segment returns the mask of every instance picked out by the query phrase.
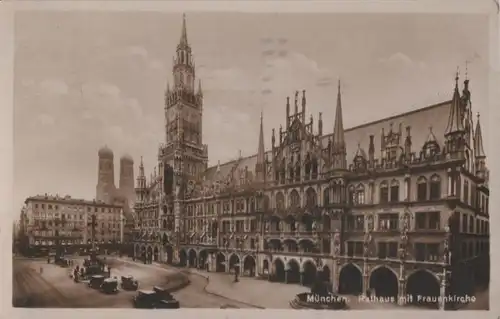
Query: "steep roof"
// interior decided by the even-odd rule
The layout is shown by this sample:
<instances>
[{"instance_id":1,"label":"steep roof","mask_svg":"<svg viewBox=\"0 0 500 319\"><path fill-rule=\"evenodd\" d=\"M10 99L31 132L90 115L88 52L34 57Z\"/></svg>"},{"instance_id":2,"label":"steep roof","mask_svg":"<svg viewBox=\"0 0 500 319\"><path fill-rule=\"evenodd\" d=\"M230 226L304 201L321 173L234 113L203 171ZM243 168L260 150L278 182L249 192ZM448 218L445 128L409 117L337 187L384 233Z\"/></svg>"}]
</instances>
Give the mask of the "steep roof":
<instances>
[{"instance_id":1,"label":"steep roof","mask_svg":"<svg viewBox=\"0 0 500 319\"><path fill-rule=\"evenodd\" d=\"M432 131L436 137L436 142L440 145L444 145L444 136L449 116L451 101L447 101L422 108L349 128L344 131L347 155L347 165L351 165L359 145L364 151L368 151L370 141L369 136L374 134L375 157L380 157L381 133L383 127L387 133L392 123L397 129L400 123L403 128L409 126L411 127L412 147L412 151L419 153L427 138L429 133L429 127L432 127ZM239 170L247 167L250 172L254 172L256 161L257 163L257 154L251 156L245 157L210 167L206 171L204 175L207 180L215 180L218 173L224 179L233 170ZM324 148L333 134L328 134L323 137L322 142ZM266 156L271 159L271 151L267 151ZM220 172L216 173L219 166ZM405 133L403 129L403 136ZM401 145L403 148L403 141Z\"/></svg>"}]
</instances>

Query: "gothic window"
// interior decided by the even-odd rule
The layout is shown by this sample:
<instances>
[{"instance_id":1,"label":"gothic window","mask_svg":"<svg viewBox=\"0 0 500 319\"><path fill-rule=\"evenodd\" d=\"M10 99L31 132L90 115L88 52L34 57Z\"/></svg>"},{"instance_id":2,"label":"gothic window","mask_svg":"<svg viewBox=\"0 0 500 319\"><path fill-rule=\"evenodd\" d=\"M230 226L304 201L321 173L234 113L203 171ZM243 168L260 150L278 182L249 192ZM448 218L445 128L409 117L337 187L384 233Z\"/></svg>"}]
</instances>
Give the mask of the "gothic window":
<instances>
[{"instance_id":1,"label":"gothic window","mask_svg":"<svg viewBox=\"0 0 500 319\"><path fill-rule=\"evenodd\" d=\"M348 200L350 205L354 205L356 202L355 197L354 186L351 185L348 189Z\"/></svg>"},{"instance_id":2,"label":"gothic window","mask_svg":"<svg viewBox=\"0 0 500 319\"><path fill-rule=\"evenodd\" d=\"M305 162L305 172L306 180L308 180L310 176L311 170L311 161L310 156L311 155L307 154Z\"/></svg>"},{"instance_id":3,"label":"gothic window","mask_svg":"<svg viewBox=\"0 0 500 319\"><path fill-rule=\"evenodd\" d=\"M433 139L434 140L430 140L424 144L422 151L422 153L425 159L428 159L436 156L440 152L440 148L437 142Z\"/></svg>"},{"instance_id":4,"label":"gothic window","mask_svg":"<svg viewBox=\"0 0 500 319\"><path fill-rule=\"evenodd\" d=\"M465 169L470 172L470 158L468 149L465 153Z\"/></svg>"},{"instance_id":5,"label":"gothic window","mask_svg":"<svg viewBox=\"0 0 500 319\"><path fill-rule=\"evenodd\" d=\"M388 185L386 181L380 183L379 192L380 190L379 197L379 202L383 204L384 203L388 203L389 199L389 192Z\"/></svg>"},{"instance_id":6,"label":"gothic window","mask_svg":"<svg viewBox=\"0 0 500 319\"><path fill-rule=\"evenodd\" d=\"M279 210L284 209L285 205L285 200L284 196L282 192L280 192L276 194L276 208Z\"/></svg>"},{"instance_id":7,"label":"gothic window","mask_svg":"<svg viewBox=\"0 0 500 319\"><path fill-rule=\"evenodd\" d=\"M391 183L390 192L390 201L393 202L398 202L399 200L399 183L397 180L393 180Z\"/></svg>"},{"instance_id":8,"label":"gothic window","mask_svg":"<svg viewBox=\"0 0 500 319\"><path fill-rule=\"evenodd\" d=\"M359 204L361 205L365 204L365 188L363 184L360 184L356 187L354 196L355 202L355 204Z\"/></svg>"},{"instance_id":9,"label":"gothic window","mask_svg":"<svg viewBox=\"0 0 500 319\"><path fill-rule=\"evenodd\" d=\"M469 204L469 184L468 180L464 180L463 189L463 202L467 204Z\"/></svg>"},{"instance_id":10,"label":"gothic window","mask_svg":"<svg viewBox=\"0 0 500 319\"><path fill-rule=\"evenodd\" d=\"M308 189L306 192L306 206L308 207L312 207L316 206L317 200L317 196L316 191L312 188L308 188Z\"/></svg>"},{"instance_id":11,"label":"gothic window","mask_svg":"<svg viewBox=\"0 0 500 319\"><path fill-rule=\"evenodd\" d=\"M301 176L301 168L299 160L296 164L295 173L295 180L296 182L300 182Z\"/></svg>"},{"instance_id":12,"label":"gothic window","mask_svg":"<svg viewBox=\"0 0 500 319\"><path fill-rule=\"evenodd\" d=\"M316 179L318 174L318 160L317 158L313 158L312 163L312 179Z\"/></svg>"},{"instance_id":13,"label":"gothic window","mask_svg":"<svg viewBox=\"0 0 500 319\"><path fill-rule=\"evenodd\" d=\"M290 207L295 208L301 207L300 206L300 197L299 193L295 190L291 190L293 191L290 194Z\"/></svg>"},{"instance_id":14,"label":"gothic window","mask_svg":"<svg viewBox=\"0 0 500 319\"><path fill-rule=\"evenodd\" d=\"M417 179L417 200L420 201L425 201L427 198L427 179L424 177L422 176Z\"/></svg>"},{"instance_id":15,"label":"gothic window","mask_svg":"<svg viewBox=\"0 0 500 319\"><path fill-rule=\"evenodd\" d=\"M286 167L285 158L282 158L280 172L280 183L284 184L285 182L285 173Z\"/></svg>"},{"instance_id":16,"label":"gothic window","mask_svg":"<svg viewBox=\"0 0 500 319\"><path fill-rule=\"evenodd\" d=\"M330 192L331 190L328 186L323 192L323 200L324 206L328 206L330 202Z\"/></svg>"},{"instance_id":17,"label":"gothic window","mask_svg":"<svg viewBox=\"0 0 500 319\"><path fill-rule=\"evenodd\" d=\"M441 198L441 180L439 176L438 175L434 175L431 177L430 186L430 199L433 200L437 200Z\"/></svg>"}]
</instances>

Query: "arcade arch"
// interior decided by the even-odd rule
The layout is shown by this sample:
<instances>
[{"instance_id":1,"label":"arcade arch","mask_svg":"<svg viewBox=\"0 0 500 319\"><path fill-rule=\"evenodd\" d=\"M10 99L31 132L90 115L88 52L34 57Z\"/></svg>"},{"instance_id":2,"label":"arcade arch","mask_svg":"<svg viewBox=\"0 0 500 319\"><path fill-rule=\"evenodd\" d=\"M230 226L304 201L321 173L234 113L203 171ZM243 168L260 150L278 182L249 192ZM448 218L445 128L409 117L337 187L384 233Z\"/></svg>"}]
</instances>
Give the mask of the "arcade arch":
<instances>
[{"instance_id":1,"label":"arcade arch","mask_svg":"<svg viewBox=\"0 0 500 319\"><path fill-rule=\"evenodd\" d=\"M406 286L406 293L412 296L411 303L421 306L439 309L438 297L440 296L440 285L435 275L426 270L418 270L408 276ZM423 300L417 297L419 296L423 297Z\"/></svg>"},{"instance_id":2,"label":"arcade arch","mask_svg":"<svg viewBox=\"0 0 500 319\"><path fill-rule=\"evenodd\" d=\"M357 266L351 263L343 266L340 272L339 279L339 285L338 289L340 294L359 295L362 293L363 287L363 278L361 269Z\"/></svg>"},{"instance_id":3,"label":"arcade arch","mask_svg":"<svg viewBox=\"0 0 500 319\"><path fill-rule=\"evenodd\" d=\"M369 286L375 296L380 297L390 297L394 298L394 301L397 301L398 291L398 280L397 276L394 271L385 266L381 266L374 269L371 273L370 277Z\"/></svg>"}]
</instances>

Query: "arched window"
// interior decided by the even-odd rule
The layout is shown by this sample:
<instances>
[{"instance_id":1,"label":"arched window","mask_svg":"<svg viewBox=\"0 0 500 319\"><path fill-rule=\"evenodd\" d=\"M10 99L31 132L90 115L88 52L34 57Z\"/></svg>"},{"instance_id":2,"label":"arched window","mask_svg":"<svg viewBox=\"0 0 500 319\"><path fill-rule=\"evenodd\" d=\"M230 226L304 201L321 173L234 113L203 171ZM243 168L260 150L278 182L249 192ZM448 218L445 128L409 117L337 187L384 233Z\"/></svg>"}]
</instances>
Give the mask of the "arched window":
<instances>
[{"instance_id":1,"label":"arched window","mask_svg":"<svg viewBox=\"0 0 500 319\"><path fill-rule=\"evenodd\" d=\"M380 183L379 190L379 202L382 203L388 203L389 199L389 192L388 185L386 181L384 181Z\"/></svg>"},{"instance_id":2,"label":"arched window","mask_svg":"<svg viewBox=\"0 0 500 319\"><path fill-rule=\"evenodd\" d=\"M292 190L291 194L290 192L290 207L295 208L300 207L300 197L299 193L295 190Z\"/></svg>"},{"instance_id":3,"label":"arched window","mask_svg":"<svg viewBox=\"0 0 500 319\"><path fill-rule=\"evenodd\" d=\"M468 180L464 180L463 187L463 201L467 204L469 204L469 184Z\"/></svg>"},{"instance_id":4,"label":"arched window","mask_svg":"<svg viewBox=\"0 0 500 319\"><path fill-rule=\"evenodd\" d=\"M312 179L316 179L318 176L318 162L317 158L313 158L312 163Z\"/></svg>"},{"instance_id":5,"label":"arched window","mask_svg":"<svg viewBox=\"0 0 500 319\"><path fill-rule=\"evenodd\" d=\"M393 202L399 202L399 192L400 186L399 188L399 183L397 180L393 180L391 181L390 194L390 201Z\"/></svg>"},{"instance_id":6,"label":"arched window","mask_svg":"<svg viewBox=\"0 0 500 319\"><path fill-rule=\"evenodd\" d=\"M419 201L423 201L427 200L427 179L424 177L422 176L417 179L417 200Z\"/></svg>"},{"instance_id":7,"label":"arched window","mask_svg":"<svg viewBox=\"0 0 500 319\"><path fill-rule=\"evenodd\" d=\"M316 206L317 202L317 196L316 191L312 188L308 188L306 192L306 207L312 207Z\"/></svg>"},{"instance_id":8,"label":"arched window","mask_svg":"<svg viewBox=\"0 0 500 319\"><path fill-rule=\"evenodd\" d=\"M355 190L355 194L354 196L355 200L355 204L359 204L361 205L365 204L365 188L363 184L360 184L356 186Z\"/></svg>"},{"instance_id":9,"label":"arched window","mask_svg":"<svg viewBox=\"0 0 500 319\"><path fill-rule=\"evenodd\" d=\"M284 194L281 192L280 192L276 194L276 207L279 211L280 210L285 208L285 201Z\"/></svg>"},{"instance_id":10,"label":"arched window","mask_svg":"<svg viewBox=\"0 0 500 319\"><path fill-rule=\"evenodd\" d=\"M300 162L298 162L296 163L295 172L295 180L296 182L300 182L301 178L301 166Z\"/></svg>"},{"instance_id":11,"label":"arched window","mask_svg":"<svg viewBox=\"0 0 500 319\"><path fill-rule=\"evenodd\" d=\"M310 156L308 153L305 160L305 178L307 181L310 177L311 169L311 161Z\"/></svg>"},{"instance_id":12,"label":"arched window","mask_svg":"<svg viewBox=\"0 0 500 319\"><path fill-rule=\"evenodd\" d=\"M431 177L430 186L430 199L433 200L437 200L441 198L441 180L439 176L438 175L434 175ZM458 190L460 189L458 186Z\"/></svg>"},{"instance_id":13,"label":"arched window","mask_svg":"<svg viewBox=\"0 0 500 319\"><path fill-rule=\"evenodd\" d=\"M350 185L348 188L348 201L349 205L354 205L356 202L355 197L354 186Z\"/></svg>"},{"instance_id":14,"label":"arched window","mask_svg":"<svg viewBox=\"0 0 500 319\"><path fill-rule=\"evenodd\" d=\"M329 205L330 203L330 192L331 190L328 186L323 192L323 204L325 207Z\"/></svg>"}]
</instances>

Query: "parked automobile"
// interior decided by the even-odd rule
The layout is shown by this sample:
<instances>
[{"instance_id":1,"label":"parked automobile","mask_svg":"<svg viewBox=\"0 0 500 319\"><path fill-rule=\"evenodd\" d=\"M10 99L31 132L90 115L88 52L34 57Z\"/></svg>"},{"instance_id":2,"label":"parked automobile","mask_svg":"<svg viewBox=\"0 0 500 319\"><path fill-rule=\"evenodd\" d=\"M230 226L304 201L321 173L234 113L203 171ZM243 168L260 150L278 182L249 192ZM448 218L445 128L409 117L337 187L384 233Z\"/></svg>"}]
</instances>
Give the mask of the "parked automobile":
<instances>
[{"instance_id":1,"label":"parked automobile","mask_svg":"<svg viewBox=\"0 0 500 319\"><path fill-rule=\"evenodd\" d=\"M118 292L118 282L117 278L105 278L100 288L102 292L109 294Z\"/></svg>"},{"instance_id":2,"label":"parked automobile","mask_svg":"<svg viewBox=\"0 0 500 319\"><path fill-rule=\"evenodd\" d=\"M179 308L179 302L173 297L171 293L161 287L155 286L154 288L153 286L153 291L155 291L160 298L166 303L170 305L168 308Z\"/></svg>"},{"instance_id":3,"label":"parked automobile","mask_svg":"<svg viewBox=\"0 0 500 319\"><path fill-rule=\"evenodd\" d=\"M130 276L121 276L121 285L122 289L127 290L137 290L138 288L138 282L134 277L129 275Z\"/></svg>"},{"instance_id":4,"label":"parked automobile","mask_svg":"<svg viewBox=\"0 0 500 319\"><path fill-rule=\"evenodd\" d=\"M175 309L179 308L179 303L174 299L169 300L157 292L153 290L139 290L136 295L133 299L133 303L135 308L155 309Z\"/></svg>"},{"instance_id":5,"label":"parked automobile","mask_svg":"<svg viewBox=\"0 0 500 319\"><path fill-rule=\"evenodd\" d=\"M106 278L102 275L92 275L88 284L89 287L95 289L100 289L105 279Z\"/></svg>"}]
</instances>

